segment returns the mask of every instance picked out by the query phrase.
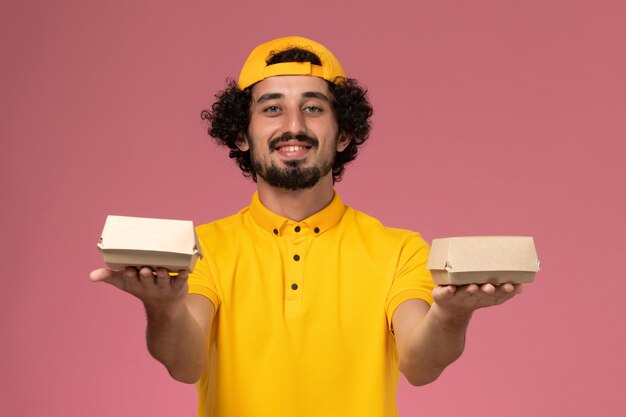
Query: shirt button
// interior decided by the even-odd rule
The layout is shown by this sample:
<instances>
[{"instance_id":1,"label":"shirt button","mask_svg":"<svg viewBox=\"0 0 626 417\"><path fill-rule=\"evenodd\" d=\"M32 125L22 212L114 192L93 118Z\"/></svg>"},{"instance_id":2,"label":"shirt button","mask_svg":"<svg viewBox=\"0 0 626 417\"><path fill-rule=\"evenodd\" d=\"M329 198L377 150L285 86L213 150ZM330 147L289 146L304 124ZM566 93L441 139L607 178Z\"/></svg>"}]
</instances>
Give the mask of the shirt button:
<instances>
[{"instance_id":1,"label":"shirt button","mask_svg":"<svg viewBox=\"0 0 626 417\"><path fill-rule=\"evenodd\" d=\"M298 289L298 285L294 283L291 285L291 289L293 290L297 290Z\"/></svg>"},{"instance_id":2,"label":"shirt button","mask_svg":"<svg viewBox=\"0 0 626 417\"><path fill-rule=\"evenodd\" d=\"M296 226L294 230L296 231L294 232L300 232L301 229L300 226Z\"/></svg>"},{"instance_id":3,"label":"shirt button","mask_svg":"<svg viewBox=\"0 0 626 417\"><path fill-rule=\"evenodd\" d=\"M297 254L293 256L293 258L295 261L299 261L300 260L300 256Z\"/></svg>"},{"instance_id":4,"label":"shirt button","mask_svg":"<svg viewBox=\"0 0 626 417\"><path fill-rule=\"evenodd\" d=\"M277 229L273 229L273 233L276 235L278 235L278 230Z\"/></svg>"},{"instance_id":5,"label":"shirt button","mask_svg":"<svg viewBox=\"0 0 626 417\"><path fill-rule=\"evenodd\" d=\"M315 226L314 231L316 234L320 232L320 231L319 227L316 227Z\"/></svg>"}]
</instances>

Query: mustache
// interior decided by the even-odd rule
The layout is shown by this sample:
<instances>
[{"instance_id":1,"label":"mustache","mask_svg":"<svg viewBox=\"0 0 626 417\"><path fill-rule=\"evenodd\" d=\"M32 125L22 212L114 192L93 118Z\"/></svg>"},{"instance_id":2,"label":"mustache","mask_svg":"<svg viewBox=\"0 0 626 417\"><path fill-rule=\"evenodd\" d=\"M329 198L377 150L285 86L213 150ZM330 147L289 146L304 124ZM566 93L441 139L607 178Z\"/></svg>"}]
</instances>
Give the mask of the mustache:
<instances>
[{"instance_id":1,"label":"mustache","mask_svg":"<svg viewBox=\"0 0 626 417\"><path fill-rule=\"evenodd\" d=\"M307 144L312 147L316 147L319 145L319 141L315 137L309 136L303 133L298 134L286 133L278 137L271 139L268 144L271 151L273 152L280 143L287 142L294 139Z\"/></svg>"}]
</instances>

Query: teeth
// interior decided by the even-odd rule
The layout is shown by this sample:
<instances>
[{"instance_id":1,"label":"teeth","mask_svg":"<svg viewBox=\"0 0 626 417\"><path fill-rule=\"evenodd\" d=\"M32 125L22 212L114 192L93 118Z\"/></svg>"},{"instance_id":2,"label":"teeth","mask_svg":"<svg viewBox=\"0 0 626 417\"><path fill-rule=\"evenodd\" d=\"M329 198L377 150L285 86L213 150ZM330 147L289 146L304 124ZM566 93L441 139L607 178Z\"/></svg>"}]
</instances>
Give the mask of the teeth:
<instances>
[{"instance_id":1,"label":"teeth","mask_svg":"<svg viewBox=\"0 0 626 417\"><path fill-rule=\"evenodd\" d=\"M290 152L295 152L305 148L302 146L284 146L286 147L282 147L282 149L287 151Z\"/></svg>"}]
</instances>

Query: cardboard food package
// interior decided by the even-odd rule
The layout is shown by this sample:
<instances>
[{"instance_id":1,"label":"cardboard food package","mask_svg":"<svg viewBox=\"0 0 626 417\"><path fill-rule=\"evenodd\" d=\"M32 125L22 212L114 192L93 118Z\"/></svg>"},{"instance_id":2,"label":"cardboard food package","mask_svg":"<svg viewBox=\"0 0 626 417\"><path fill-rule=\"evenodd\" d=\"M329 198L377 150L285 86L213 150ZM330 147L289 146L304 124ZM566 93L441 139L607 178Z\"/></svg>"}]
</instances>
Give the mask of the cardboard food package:
<instances>
[{"instance_id":1,"label":"cardboard food package","mask_svg":"<svg viewBox=\"0 0 626 417\"><path fill-rule=\"evenodd\" d=\"M112 269L117 270L123 269L128 266L140 267L147 266L154 268L160 267L165 268L172 272L183 270L192 271L198 258L202 256L200 248L192 221L119 216L109 215L106 220L99 243L97 245L107 266Z\"/></svg>"},{"instance_id":2,"label":"cardboard food package","mask_svg":"<svg viewBox=\"0 0 626 417\"><path fill-rule=\"evenodd\" d=\"M533 281L540 268L540 264L532 237L512 236L474 236L472 237L454 237L437 239L433 240L427 268L431 270L434 282L438 285L459 285L491 283L496 285L508 282L513 283L528 283Z\"/></svg>"}]
</instances>

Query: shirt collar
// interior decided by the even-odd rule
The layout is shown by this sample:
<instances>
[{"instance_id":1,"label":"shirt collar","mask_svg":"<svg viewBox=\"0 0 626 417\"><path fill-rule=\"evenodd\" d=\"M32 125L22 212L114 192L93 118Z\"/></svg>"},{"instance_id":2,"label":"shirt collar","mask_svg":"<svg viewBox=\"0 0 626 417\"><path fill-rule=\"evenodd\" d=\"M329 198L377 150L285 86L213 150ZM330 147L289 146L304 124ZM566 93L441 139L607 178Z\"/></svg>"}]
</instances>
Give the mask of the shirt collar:
<instances>
[{"instance_id":1,"label":"shirt collar","mask_svg":"<svg viewBox=\"0 0 626 417\"><path fill-rule=\"evenodd\" d=\"M255 222L261 227L269 232L279 236L283 233L284 228L289 224L303 225L311 229L315 235L320 235L339 223L345 212L346 208L337 193L334 190L332 200L326 207L309 217L300 222L296 222L274 213L265 207L261 202L258 196L258 192L254 193L250 206L250 213Z\"/></svg>"}]
</instances>

